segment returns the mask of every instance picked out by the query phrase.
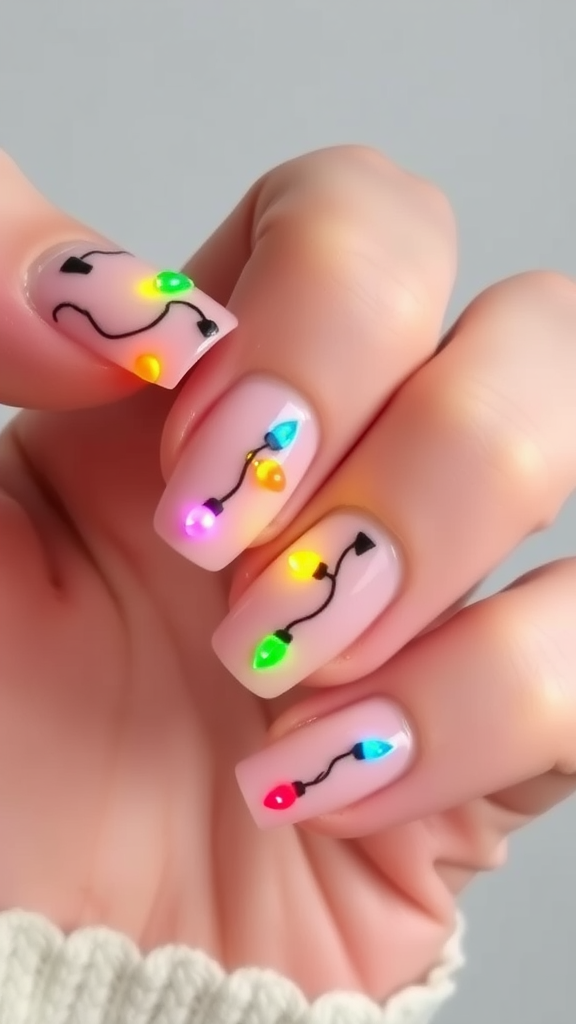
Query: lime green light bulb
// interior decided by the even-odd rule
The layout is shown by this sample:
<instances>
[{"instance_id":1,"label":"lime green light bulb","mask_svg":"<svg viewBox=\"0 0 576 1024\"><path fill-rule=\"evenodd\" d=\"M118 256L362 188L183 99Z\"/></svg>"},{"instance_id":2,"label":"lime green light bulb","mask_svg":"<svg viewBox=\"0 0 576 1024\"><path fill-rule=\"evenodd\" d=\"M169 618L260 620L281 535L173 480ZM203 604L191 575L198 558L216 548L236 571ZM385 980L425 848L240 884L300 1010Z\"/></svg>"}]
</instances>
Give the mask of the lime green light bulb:
<instances>
[{"instance_id":1,"label":"lime green light bulb","mask_svg":"<svg viewBox=\"0 0 576 1024\"><path fill-rule=\"evenodd\" d=\"M182 273L169 270L163 270L156 275L154 282L155 289L162 294L174 295L188 291L195 287L193 281L188 277Z\"/></svg>"},{"instance_id":2,"label":"lime green light bulb","mask_svg":"<svg viewBox=\"0 0 576 1024\"><path fill-rule=\"evenodd\" d=\"M281 662L287 654L288 647L292 640L292 636L286 630L279 630L274 633L267 635L257 646L254 653L253 662L253 668L259 670L268 669L273 667Z\"/></svg>"}]
</instances>

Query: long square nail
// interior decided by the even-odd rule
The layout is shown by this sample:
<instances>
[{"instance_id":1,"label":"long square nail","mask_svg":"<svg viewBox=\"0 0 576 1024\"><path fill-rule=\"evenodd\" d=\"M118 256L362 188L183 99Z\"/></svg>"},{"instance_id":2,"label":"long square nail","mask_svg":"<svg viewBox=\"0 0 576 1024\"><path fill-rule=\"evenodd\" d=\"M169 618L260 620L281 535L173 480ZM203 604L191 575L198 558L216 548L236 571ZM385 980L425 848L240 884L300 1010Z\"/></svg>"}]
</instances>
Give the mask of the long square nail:
<instances>
[{"instance_id":1,"label":"long square nail","mask_svg":"<svg viewBox=\"0 0 576 1024\"><path fill-rule=\"evenodd\" d=\"M156 512L155 527L161 537L187 559L209 570L220 570L252 543L277 514L296 488L313 460L318 444L318 430L314 414L307 401L288 385L268 377L250 377L240 382L221 399L189 439L171 476Z\"/></svg>"},{"instance_id":2,"label":"long square nail","mask_svg":"<svg viewBox=\"0 0 576 1024\"><path fill-rule=\"evenodd\" d=\"M115 247L79 241L53 248L38 259L27 274L26 291L30 305L57 331L149 382L168 388L174 388L192 366L220 339L237 326L237 320L229 311L200 291L186 275L172 270L158 271L130 254Z\"/></svg>"},{"instance_id":3,"label":"long square nail","mask_svg":"<svg viewBox=\"0 0 576 1024\"><path fill-rule=\"evenodd\" d=\"M294 823L342 809L383 788L406 772L413 758L413 741L411 731L400 709L388 700L374 697L348 707L296 729L263 750L239 763L236 768L237 781L249 809L257 825L263 829Z\"/></svg>"},{"instance_id":4,"label":"long square nail","mask_svg":"<svg viewBox=\"0 0 576 1024\"><path fill-rule=\"evenodd\" d=\"M213 647L220 660L241 683L260 696L270 698L281 694L344 651L382 612L394 597L400 581L400 559L394 542L380 526L358 510L333 512L319 522L270 564L239 600L214 633Z\"/></svg>"}]
</instances>

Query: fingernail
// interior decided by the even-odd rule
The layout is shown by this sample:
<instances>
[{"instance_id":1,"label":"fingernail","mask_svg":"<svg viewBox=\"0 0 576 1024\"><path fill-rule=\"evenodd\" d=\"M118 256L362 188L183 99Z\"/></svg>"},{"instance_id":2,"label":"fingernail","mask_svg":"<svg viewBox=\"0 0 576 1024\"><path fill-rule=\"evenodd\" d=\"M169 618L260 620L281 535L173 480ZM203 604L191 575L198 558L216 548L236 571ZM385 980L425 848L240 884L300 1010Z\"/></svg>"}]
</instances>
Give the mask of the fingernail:
<instances>
[{"instance_id":1,"label":"fingernail","mask_svg":"<svg viewBox=\"0 0 576 1024\"><path fill-rule=\"evenodd\" d=\"M51 249L40 257L28 272L26 286L29 303L47 323L59 332L149 382L172 389L211 346L237 326L237 319L223 307L199 290L187 276L171 270L158 271L130 254L110 246L79 241Z\"/></svg>"},{"instance_id":2,"label":"fingernail","mask_svg":"<svg viewBox=\"0 0 576 1024\"><path fill-rule=\"evenodd\" d=\"M294 823L342 809L388 785L407 771L413 756L413 741L410 729L400 709L389 701L379 698L371 698L294 730L262 751L240 762L236 767L237 781L247 805L257 825L263 829Z\"/></svg>"},{"instance_id":3,"label":"fingernail","mask_svg":"<svg viewBox=\"0 0 576 1024\"><path fill-rule=\"evenodd\" d=\"M400 579L400 561L396 547L385 531L361 513L351 510L334 513L319 522L273 562L243 595L213 635L213 647L220 660L240 682L259 696L272 698L287 690L335 657L360 636L388 605L396 593Z\"/></svg>"},{"instance_id":4,"label":"fingernail","mask_svg":"<svg viewBox=\"0 0 576 1024\"><path fill-rule=\"evenodd\" d=\"M207 569L218 570L230 562L249 545L274 518L298 485L313 459L318 443L318 430L315 416L307 402L296 391L276 380L259 377L245 379L224 396L191 437L169 481L155 515L155 528L161 537L187 559Z\"/></svg>"}]
</instances>

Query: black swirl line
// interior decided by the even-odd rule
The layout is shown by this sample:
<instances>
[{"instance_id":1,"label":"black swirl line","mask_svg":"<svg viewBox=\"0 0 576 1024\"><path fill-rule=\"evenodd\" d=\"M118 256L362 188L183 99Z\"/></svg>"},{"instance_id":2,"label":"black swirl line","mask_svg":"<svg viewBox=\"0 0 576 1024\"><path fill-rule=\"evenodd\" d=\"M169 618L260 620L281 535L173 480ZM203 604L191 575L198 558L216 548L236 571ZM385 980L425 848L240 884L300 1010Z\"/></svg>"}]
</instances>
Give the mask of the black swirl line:
<instances>
[{"instance_id":1,"label":"black swirl line","mask_svg":"<svg viewBox=\"0 0 576 1024\"><path fill-rule=\"evenodd\" d=\"M291 784L297 797L303 796L308 788L322 783L331 773L336 764L341 761L351 757L360 761L366 759L362 742L357 742L348 750L334 757L330 762L327 767L320 772L316 777L309 781L293 780Z\"/></svg>"},{"instance_id":2,"label":"black swirl line","mask_svg":"<svg viewBox=\"0 0 576 1024\"><path fill-rule=\"evenodd\" d=\"M313 779L309 781L301 783L306 789L310 787L318 784L324 781L330 774L335 765L341 760L346 759L351 756L355 756L356 744L353 748L334 757L327 767L322 771Z\"/></svg>"},{"instance_id":3,"label":"black swirl line","mask_svg":"<svg viewBox=\"0 0 576 1024\"><path fill-rule=\"evenodd\" d=\"M219 328L215 321L208 319L199 307L187 301L174 299L168 302L160 314L153 320L144 326L128 331L116 334L112 334L104 330L93 317L89 310L83 308L71 302L62 302L55 307L52 313L53 320L58 324L58 314L65 309L72 309L87 319L98 334L108 340L120 340L146 333L162 322L169 312L171 307L177 305L185 306L198 314L200 318L196 323L197 327L204 338L210 338L219 332Z\"/></svg>"},{"instance_id":4,"label":"black swirl line","mask_svg":"<svg viewBox=\"0 0 576 1024\"><path fill-rule=\"evenodd\" d=\"M217 499L218 503L223 505L231 499L239 490L243 483L249 469L258 454L265 450L269 447L266 443L257 448L253 449L246 457L239 477L235 485L224 495Z\"/></svg>"},{"instance_id":5,"label":"black swirl line","mask_svg":"<svg viewBox=\"0 0 576 1024\"><path fill-rule=\"evenodd\" d=\"M359 531L353 542L346 546L338 558L332 571L326 562L320 561L311 577L319 581L329 579L329 589L326 597L316 609L308 614L294 619L281 628L274 631L272 636L277 638L283 644L287 646L291 644L294 638L293 633L295 627L301 624L316 618L330 605L336 593L338 577L345 559L353 551L357 557L376 547L376 543L363 531ZM269 667L255 662L254 667Z\"/></svg>"},{"instance_id":6,"label":"black swirl line","mask_svg":"<svg viewBox=\"0 0 576 1024\"><path fill-rule=\"evenodd\" d=\"M353 551L357 552L358 540L356 539L343 550L338 559L332 572L329 571L325 563L320 563L321 575L317 575L316 578L327 578L330 582L330 588L327 596L320 606L311 613L293 620L286 625L281 632L292 633L293 629L300 624L313 619L320 615L330 604L334 597L337 583L337 579L343 563L348 554ZM370 541L369 546L374 548L374 543ZM370 538L366 538L367 543Z\"/></svg>"},{"instance_id":7,"label":"black swirl line","mask_svg":"<svg viewBox=\"0 0 576 1024\"><path fill-rule=\"evenodd\" d=\"M83 253L80 259L86 259L91 256L96 255L128 255L134 258L133 254L127 251L123 250L115 250L111 251L94 249L84 253Z\"/></svg>"}]
</instances>

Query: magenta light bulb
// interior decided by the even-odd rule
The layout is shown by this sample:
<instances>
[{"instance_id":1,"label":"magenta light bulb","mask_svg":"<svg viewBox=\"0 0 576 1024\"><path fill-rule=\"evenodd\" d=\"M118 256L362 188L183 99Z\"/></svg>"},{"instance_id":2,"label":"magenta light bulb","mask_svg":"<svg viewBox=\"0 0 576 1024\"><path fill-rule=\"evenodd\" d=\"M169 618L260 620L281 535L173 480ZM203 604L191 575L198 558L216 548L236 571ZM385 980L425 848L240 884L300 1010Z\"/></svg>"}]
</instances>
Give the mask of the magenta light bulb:
<instances>
[{"instance_id":1,"label":"magenta light bulb","mask_svg":"<svg viewBox=\"0 0 576 1024\"><path fill-rule=\"evenodd\" d=\"M185 519L185 530L188 536L197 539L202 539L213 527L216 520L216 515L208 508L204 504L193 508L187 515Z\"/></svg>"}]
</instances>

